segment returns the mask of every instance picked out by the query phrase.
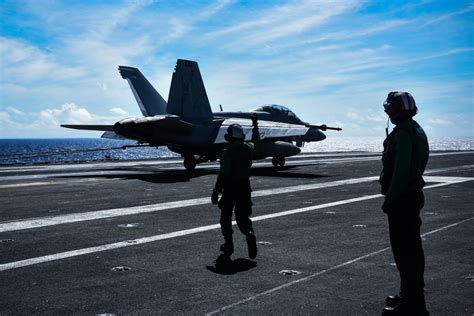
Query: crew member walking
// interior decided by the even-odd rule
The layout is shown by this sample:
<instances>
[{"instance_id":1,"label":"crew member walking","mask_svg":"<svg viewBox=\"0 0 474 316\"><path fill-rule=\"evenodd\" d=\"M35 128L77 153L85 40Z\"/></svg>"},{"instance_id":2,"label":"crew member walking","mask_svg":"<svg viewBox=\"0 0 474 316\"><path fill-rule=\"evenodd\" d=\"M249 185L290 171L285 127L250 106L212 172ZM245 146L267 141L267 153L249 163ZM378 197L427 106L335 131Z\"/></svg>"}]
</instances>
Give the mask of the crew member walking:
<instances>
[{"instance_id":1,"label":"crew member walking","mask_svg":"<svg viewBox=\"0 0 474 316\"><path fill-rule=\"evenodd\" d=\"M396 125L392 132L388 135L384 142L384 150L382 159L383 167L380 177L380 182L385 200L381 209L388 214L390 241L394 257L400 276L400 291L398 295L387 297L383 315L429 315L426 309L424 294L424 273L425 261L420 234L421 220L419 214L424 205L423 187L425 183L422 176L428 160L429 152L427 137L420 125L411 118L417 114L417 107L411 94L406 92L390 92L384 104L384 108L391 122Z\"/></svg>"},{"instance_id":2,"label":"crew member walking","mask_svg":"<svg viewBox=\"0 0 474 316\"><path fill-rule=\"evenodd\" d=\"M220 249L225 255L230 256L234 250L232 234L232 215L235 211L236 222L241 232L245 235L248 246L248 255L253 260L257 255L257 250L256 239L250 217L252 213L251 188L250 185L250 171L252 163L252 157L255 146L260 140L257 115L254 113L252 117L252 142L244 142L245 136L242 127L238 124L233 124L228 127L225 138L228 143L226 148L222 150L220 158L220 169L211 199L213 204L218 204L221 211L220 224L225 243L221 245ZM217 198L222 191L222 196L220 200Z\"/></svg>"}]
</instances>

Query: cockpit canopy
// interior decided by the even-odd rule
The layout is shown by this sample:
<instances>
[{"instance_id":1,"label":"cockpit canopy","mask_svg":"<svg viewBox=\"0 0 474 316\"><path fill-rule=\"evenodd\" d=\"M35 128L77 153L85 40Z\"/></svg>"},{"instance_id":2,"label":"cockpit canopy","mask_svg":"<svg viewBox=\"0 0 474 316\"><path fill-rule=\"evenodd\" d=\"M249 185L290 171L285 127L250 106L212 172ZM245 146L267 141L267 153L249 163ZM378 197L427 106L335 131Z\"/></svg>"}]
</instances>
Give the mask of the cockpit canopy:
<instances>
[{"instance_id":1,"label":"cockpit canopy","mask_svg":"<svg viewBox=\"0 0 474 316\"><path fill-rule=\"evenodd\" d=\"M301 121L295 114L295 113L286 107L281 105L271 104L267 105L264 105L260 107L253 110L252 111L252 112L257 111L267 112L273 115L280 117L285 117L291 120Z\"/></svg>"}]
</instances>

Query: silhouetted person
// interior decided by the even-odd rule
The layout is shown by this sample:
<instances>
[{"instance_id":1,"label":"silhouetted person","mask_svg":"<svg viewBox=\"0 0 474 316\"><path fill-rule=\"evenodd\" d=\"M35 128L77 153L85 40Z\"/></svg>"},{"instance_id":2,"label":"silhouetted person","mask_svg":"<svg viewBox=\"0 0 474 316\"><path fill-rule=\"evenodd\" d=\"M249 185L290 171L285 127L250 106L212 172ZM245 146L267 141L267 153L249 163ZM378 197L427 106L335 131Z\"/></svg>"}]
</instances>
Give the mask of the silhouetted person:
<instances>
[{"instance_id":1,"label":"silhouetted person","mask_svg":"<svg viewBox=\"0 0 474 316\"><path fill-rule=\"evenodd\" d=\"M221 245L220 250L226 255L230 256L234 250L232 234L232 215L234 211L239 230L246 236L249 258L254 259L257 255L257 250L256 239L250 217L252 213L251 188L249 179L253 153L256 144L260 139L258 128L257 114L253 114L252 119L253 126L252 133L252 142L244 142L245 136L242 127L238 124L233 124L228 127L225 138L228 143L226 147L222 150L220 158L220 169L211 199L213 204L217 204L221 210L220 224L225 243ZM218 201L218 196L222 191L222 197Z\"/></svg>"},{"instance_id":2,"label":"silhouetted person","mask_svg":"<svg viewBox=\"0 0 474 316\"><path fill-rule=\"evenodd\" d=\"M425 262L420 233L421 220L419 215L424 203L423 187L425 183L422 177L429 157L429 150L427 137L420 125L411 118L417 114L417 109L414 98L408 92L390 92L384 104L385 111L389 117L391 122L396 125L392 132L388 135L384 142L384 150L382 159L383 169L379 179L385 199L381 209L388 214L390 241L394 257L400 276L400 291L398 295L387 297L383 315L429 315L426 309L424 294L424 272Z\"/></svg>"}]
</instances>

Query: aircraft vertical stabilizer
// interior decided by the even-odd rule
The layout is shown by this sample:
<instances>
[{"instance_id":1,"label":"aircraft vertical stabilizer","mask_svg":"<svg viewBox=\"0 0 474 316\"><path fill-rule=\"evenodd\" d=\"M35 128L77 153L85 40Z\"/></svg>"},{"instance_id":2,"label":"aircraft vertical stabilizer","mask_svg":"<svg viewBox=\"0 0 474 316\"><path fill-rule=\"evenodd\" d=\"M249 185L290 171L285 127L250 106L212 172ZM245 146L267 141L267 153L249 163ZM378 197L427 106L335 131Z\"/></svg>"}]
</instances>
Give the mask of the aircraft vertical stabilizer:
<instances>
[{"instance_id":1,"label":"aircraft vertical stabilizer","mask_svg":"<svg viewBox=\"0 0 474 316\"><path fill-rule=\"evenodd\" d=\"M179 116L185 120L211 120L213 117L211 108L199 69L197 62L178 59L172 79L168 100L167 113Z\"/></svg>"},{"instance_id":2,"label":"aircraft vertical stabilizer","mask_svg":"<svg viewBox=\"0 0 474 316\"><path fill-rule=\"evenodd\" d=\"M162 97L155 89L141 72L136 68L125 66L119 66L119 71L122 77L127 80L143 115L146 116L162 115L166 113L167 106L166 102Z\"/></svg>"}]
</instances>

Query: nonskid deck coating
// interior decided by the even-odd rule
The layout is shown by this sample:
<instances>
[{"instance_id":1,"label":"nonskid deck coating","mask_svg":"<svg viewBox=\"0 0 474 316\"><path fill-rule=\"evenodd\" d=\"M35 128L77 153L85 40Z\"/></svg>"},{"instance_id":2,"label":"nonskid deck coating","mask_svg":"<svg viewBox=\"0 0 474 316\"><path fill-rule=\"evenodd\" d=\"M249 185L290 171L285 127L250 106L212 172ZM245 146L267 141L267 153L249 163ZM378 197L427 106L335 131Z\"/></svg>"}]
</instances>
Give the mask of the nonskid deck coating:
<instances>
[{"instance_id":1,"label":"nonskid deck coating","mask_svg":"<svg viewBox=\"0 0 474 316\"><path fill-rule=\"evenodd\" d=\"M131 247L81 255L0 272L0 314L114 313L119 314L203 314L211 312L235 313L292 314L295 310L303 314L378 314L383 304L383 296L396 290L398 280L389 251L377 252L388 247L385 217L381 211L376 182L345 184L332 187L321 184L360 178L375 178L380 168L379 157L351 157L333 155L298 158L290 161L288 168L277 171L265 164L256 165L252 182L254 192L254 213L257 236L271 244L260 245L255 267L246 258L245 243L235 228L236 251L234 258L237 268L234 274L219 274L207 269L219 253L220 234L218 226L196 233L151 241L145 244L133 244L133 240L178 232L198 222L214 225L218 224L218 211L208 203L154 212L101 219L0 233L0 239L14 239L0 244L4 264L17 253L42 253L29 259L54 255L56 247L76 252L88 244L103 245L104 233L120 242L132 243ZM67 214L87 213L102 210L101 205L111 205L110 209L138 207L147 208L151 203L140 204L145 197L151 202L180 201L186 198L199 199L208 197L216 176L216 166L206 165L194 176L184 176L179 160L175 165L146 164L118 166L94 164L92 168L81 167L85 174L79 178L70 175L75 169L60 170L62 175L42 175L41 169L33 172L44 177L41 185L28 185L39 181L32 179L3 180L0 196L0 222L25 221L29 217L43 219L62 205L68 205L60 212ZM472 285L467 278L472 269L469 253L473 251L472 215L472 193L473 159L472 153L457 153L453 155L432 155L428 169L435 170L428 186L439 186L427 189L423 231L432 233L425 242L427 258L427 299L430 310L434 314L457 313L472 314ZM277 189L309 185L309 190L286 192ZM302 271L298 276L283 276L277 273L286 269ZM118 223L144 223L136 228L118 228ZM132 269L115 273L110 270L118 266L126 266ZM453 294L449 295L438 289L444 284ZM444 270L442 262L451 264L448 272ZM275 194L257 196L266 190ZM315 212L319 207L325 207L327 212ZM166 226L168 231L151 232ZM272 216L287 211L287 216ZM310 208L305 212L291 212ZM368 272L376 278L364 276ZM370 265L367 270L359 265Z\"/></svg>"}]
</instances>

